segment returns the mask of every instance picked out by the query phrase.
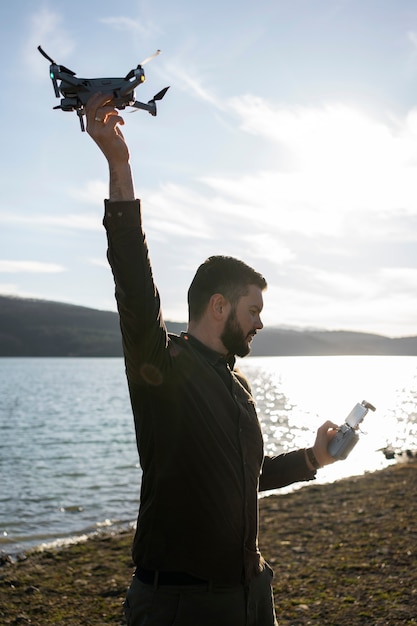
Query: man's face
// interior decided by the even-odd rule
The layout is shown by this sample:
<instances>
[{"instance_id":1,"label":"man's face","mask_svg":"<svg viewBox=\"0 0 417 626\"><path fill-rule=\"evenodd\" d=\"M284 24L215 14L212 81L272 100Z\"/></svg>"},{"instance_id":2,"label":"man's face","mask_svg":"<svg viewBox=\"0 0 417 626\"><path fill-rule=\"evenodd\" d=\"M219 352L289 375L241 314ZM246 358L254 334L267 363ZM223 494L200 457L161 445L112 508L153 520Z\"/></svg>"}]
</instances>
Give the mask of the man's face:
<instances>
[{"instance_id":1,"label":"man's face","mask_svg":"<svg viewBox=\"0 0 417 626\"><path fill-rule=\"evenodd\" d=\"M263 326L260 316L263 306L262 290L254 285L250 285L247 295L241 297L236 304L231 310L226 321L221 338L222 342L229 354L236 355L240 357L246 356L250 351L250 343L257 331L263 328Z\"/></svg>"}]
</instances>

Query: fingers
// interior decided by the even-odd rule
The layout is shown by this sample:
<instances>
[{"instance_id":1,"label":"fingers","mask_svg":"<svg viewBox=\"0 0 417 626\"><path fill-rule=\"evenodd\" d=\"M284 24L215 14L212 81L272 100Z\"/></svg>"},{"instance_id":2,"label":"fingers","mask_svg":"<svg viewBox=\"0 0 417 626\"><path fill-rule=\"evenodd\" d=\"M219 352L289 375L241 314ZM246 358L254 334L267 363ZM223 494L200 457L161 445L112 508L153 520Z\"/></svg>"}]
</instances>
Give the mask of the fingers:
<instances>
[{"instance_id":1,"label":"fingers","mask_svg":"<svg viewBox=\"0 0 417 626\"><path fill-rule=\"evenodd\" d=\"M318 428L318 433L320 430L320 433L327 433L327 431L334 429L338 429L339 426L333 422L329 420L328 420Z\"/></svg>"},{"instance_id":2,"label":"fingers","mask_svg":"<svg viewBox=\"0 0 417 626\"><path fill-rule=\"evenodd\" d=\"M91 116L93 114L100 108L105 106L106 104L111 106L112 98L112 94L96 92L89 99L85 107L86 111L86 114Z\"/></svg>"},{"instance_id":3,"label":"fingers","mask_svg":"<svg viewBox=\"0 0 417 626\"><path fill-rule=\"evenodd\" d=\"M124 121L112 104L112 96L109 94L95 93L89 100L85 107L87 122L87 132L94 137L100 134L100 132L107 124L112 133L118 124L123 125Z\"/></svg>"},{"instance_id":4,"label":"fingers","mask_svg":"<svg viewBox=\"0 0 417 626\"><path fill-rule=\"evenodd\" d=\"M98 123L107 123L110 117L118 119L111 121L123 124L124 122L123 118L120 115L113 107L109 105L104 105L106 106L98 107L96 110L94 118L94 121Z\"/></svg>"},{"instance_id":5,"label":"fingers","mask_svg":"<svg viewBox=\"0 0 417 626\"><path fill-rule=\"evenodd\" d=\"M334 462L336 460L328 453L328 447L331 440L337 433L338 425L328 419L327 421L318 428L314 445L313 450L316 457L321 466L327 465Z\"/></svg>"},{"instance_id":6,"label":"fingers","mask_svg":"<svg viewBox=\"0 0 417 626\"><path fill-rule=\"evenodd\" d=\"M94 93L88 101L85 107L85 111L87 120L87 124L91 127L94 126L94 122L100 123L104 121L106 112L99 110L106 105L109 105L111 101L109 94ZM108 108L113 108L109 106Z\"/></svg>"},{"instance_id":7,"label":"fingers","mask_svg":"<svg viewBox=\"0 0 417 626\"><path fill-rule=\"evenodd\" d=\"M124 120L116 109L113 104L113 99L111 94L94 93L85 106L85 112L87 120L86 128L87 132L99 147L110 164L117 162L124 162L125 163L129 161L129 151L120 128L124 124Z\"/></svg>"}]
</instances>

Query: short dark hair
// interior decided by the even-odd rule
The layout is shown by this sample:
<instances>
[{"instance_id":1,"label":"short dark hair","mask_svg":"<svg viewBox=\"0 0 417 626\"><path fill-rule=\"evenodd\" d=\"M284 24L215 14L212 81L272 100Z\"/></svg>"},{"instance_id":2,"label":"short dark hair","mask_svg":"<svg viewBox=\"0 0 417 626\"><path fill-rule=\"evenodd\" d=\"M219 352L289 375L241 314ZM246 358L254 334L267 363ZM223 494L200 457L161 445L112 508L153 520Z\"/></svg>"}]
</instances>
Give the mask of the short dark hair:
<instances>
[{"instance_id":1,"label":"short dark hair","mask_svg":"<svg viewBox=\"0 0 417 626\"><path fill-rule=\"evenodd\" d=\"M197 270L188 291L189 321L199 321L205 310L212 295L216 293L222 294L232 305L236 304L239 298L247 294L250 285L256 285L262 290L266 289L267 283L263 276L245 263L233 257L217 255L209 257Z\"/></svg>"}]
</instances>

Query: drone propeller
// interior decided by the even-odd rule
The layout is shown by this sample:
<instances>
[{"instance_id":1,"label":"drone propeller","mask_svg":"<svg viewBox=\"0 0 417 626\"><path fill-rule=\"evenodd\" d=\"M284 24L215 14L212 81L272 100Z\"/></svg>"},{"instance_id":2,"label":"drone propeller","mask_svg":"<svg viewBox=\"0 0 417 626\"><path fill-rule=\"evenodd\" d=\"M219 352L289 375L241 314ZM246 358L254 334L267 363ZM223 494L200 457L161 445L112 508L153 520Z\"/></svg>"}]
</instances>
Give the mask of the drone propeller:
<instances>
[{"instance_id":1,"label":"drone propeller","mask_svg":"<svg viewBox=\"0 0 417 626\"><path fill-rule=\"evenodd\" d=\"M51 64L56 64L54 60L48 55L44 52L41 46L39 44L38 49L39 51L44 57L45 58L50 61Z\"/></svg>"},{"instance_id":2,"label":"drone propeller","mask_svg":"<svg viewBox=\"0 0 417 626\"><path fill-rule=\"evenodd\" d=\"M140 64L141 67L150 61L161 53L161 51L159 48L155 53L149 56L143 61Z\"/></svg>"},{"instance_id":3,"label":"drone propeller","mask_svg":"<svg viewBox=\"0 0 417 626\"><path fill-rule=\"evenodd\" d=\"M64 72L72 76L75 76L75 74L76 73L62 65L58 65L51 57L44 52L44 51L39 44L38 48L39 52L48 60L50 61L51 65L52 65L60 71Z\"/></svg>"},{"instance_id":4,"label":"drone propeller","mask_svg":"<svg viewBox=\"0 0 417 626\"><path fill-rule=\"evenodd\" d=\"M58 89L57 79L56 75L61 72L65 72L70 76L75 76L75 72L63 66L58 65L51 57L44 52L44 51L39 44L38 48L39 52L51 63L50 68L50 77L52 81L55 94L56 98L60 96L59 87Z\"/></svg>"},{"instance_id":5,"label":"drone propeller","mask_svg":"<svg viewBox=\"0 0 417 626\"><path fill-rule=\"evenodd\" d=\"M130 80L136 76L141 74L143 77L141 82L144 82L145 79L142 67L144 65L157 56L162 52L158 49L156 52L148 57L142 62L138 65L136 69L132 69L125 77L125 80Z\"/></svg>"},{"instance_id":6,"label":"drone propeller","mask_svg":"<svg viewBox=\"0 0 417 626\"><path fill-rule=\"evenodd\" d=\"M161 100L165 95L169 88L169 86L163 89L154 96L152 100L156 101Z\"/></svg>"}]
</instances>

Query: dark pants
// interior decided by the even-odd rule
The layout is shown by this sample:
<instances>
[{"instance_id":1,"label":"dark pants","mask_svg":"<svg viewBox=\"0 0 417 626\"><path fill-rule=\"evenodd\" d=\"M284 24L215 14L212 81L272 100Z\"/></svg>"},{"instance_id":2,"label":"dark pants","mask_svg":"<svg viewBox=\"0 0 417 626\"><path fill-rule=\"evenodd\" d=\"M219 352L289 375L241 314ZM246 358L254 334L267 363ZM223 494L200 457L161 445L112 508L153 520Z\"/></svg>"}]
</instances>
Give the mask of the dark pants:
<instances>
[{"instance_id":1,"label":"dark pants","mask_svg":"<svg viewBox=\"0 0 417 626\"><path fill-rule=\"evenodd\" d=\"M222 587L214 585L152 585L141 582L134 576L125 600L125 613L128 626L278 626L275 616L271 586L272 570L268 567L254 579L246 590L243 585L235 587Z\"/></svg>"}]
</instances>

